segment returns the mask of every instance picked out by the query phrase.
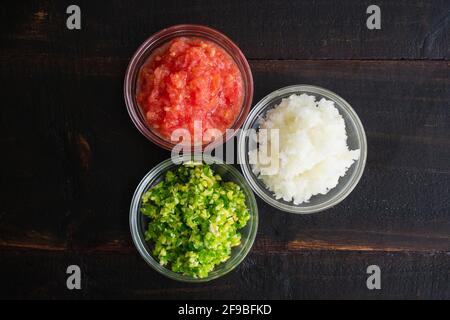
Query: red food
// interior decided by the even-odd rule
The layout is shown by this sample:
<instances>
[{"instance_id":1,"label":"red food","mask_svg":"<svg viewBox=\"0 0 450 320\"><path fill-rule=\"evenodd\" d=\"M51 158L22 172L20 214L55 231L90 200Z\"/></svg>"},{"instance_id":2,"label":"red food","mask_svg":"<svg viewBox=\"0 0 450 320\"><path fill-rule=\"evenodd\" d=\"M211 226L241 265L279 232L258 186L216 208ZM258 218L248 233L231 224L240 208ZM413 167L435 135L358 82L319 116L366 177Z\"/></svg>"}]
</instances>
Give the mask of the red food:
<instances>
[{"instance_id":1,"label":"red food","mask_svg":"<svg viewBox=\"0 0 450 320\"><path fill-rule=\"evenodd\" d=\"M226 129L231 127L240 111L243 99L243 85L242 76L239 69L231 56L220 47L214 43L196 38L179 37L172 40L168 45L152 55L142 68L139 76L137 100L146 115L146 119L150 127L166 139L170 139L173 130L184 128L190 131L192 141L194 141L194 127L202 140L196 142L208 142L204 134L209 129L216 129L223 133Z\"/></svg>"}]
</instances>

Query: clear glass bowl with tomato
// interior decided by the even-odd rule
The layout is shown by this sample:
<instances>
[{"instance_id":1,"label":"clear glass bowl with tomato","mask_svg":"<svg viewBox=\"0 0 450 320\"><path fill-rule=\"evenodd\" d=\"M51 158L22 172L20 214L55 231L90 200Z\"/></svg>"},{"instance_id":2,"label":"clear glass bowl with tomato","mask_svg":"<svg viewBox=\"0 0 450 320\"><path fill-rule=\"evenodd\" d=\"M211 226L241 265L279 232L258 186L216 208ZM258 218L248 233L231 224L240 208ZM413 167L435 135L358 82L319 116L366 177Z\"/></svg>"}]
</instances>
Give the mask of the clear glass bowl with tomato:
<instances>
[{"instance_id":1,"label":"clear glass bowl with tomato","mask_svg":"<svg viewBox=\"0 0 450 320\"><path fill-rule=\"evenodd\" d=\"M127 69L124 82L124 96L128 112L134 124L145 137L163 148L170 150L182 142L194 150L202 150L208 145L212 147L233 137L248 115L253 98L253 80L251 70L245 57L239 48L227 37L221 33L208 27L196 25L176 25L160 31L148 38L138 49L133 56ZM229 133L226 129L233 129ZM186 140L186 133L190 140Z\"/></svg>"}]
</instances>

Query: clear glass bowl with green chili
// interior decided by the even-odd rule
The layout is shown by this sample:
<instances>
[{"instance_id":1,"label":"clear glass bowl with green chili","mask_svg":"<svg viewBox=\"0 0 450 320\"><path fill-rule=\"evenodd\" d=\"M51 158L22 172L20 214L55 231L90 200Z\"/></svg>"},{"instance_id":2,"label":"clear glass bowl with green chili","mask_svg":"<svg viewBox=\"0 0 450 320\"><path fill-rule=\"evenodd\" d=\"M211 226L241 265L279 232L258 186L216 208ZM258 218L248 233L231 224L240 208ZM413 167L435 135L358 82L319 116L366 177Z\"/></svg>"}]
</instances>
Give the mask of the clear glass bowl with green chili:
<instances>
[{"instance_id":1,"label":"clear glass bowl with green chili","mask_svg":"<svg viewBox=\"0 0 450 320\"><path fill-rule=\"evenodd\" d=\"M215 158L203 156L204 162L192 161L191 156L181 156L176 159L169 159L154 167L142 180L134 194L130 210L130 224L133 240L137 249L146 262L156 270L166 276L176 280L190 282L203 282L218 278L232 270L243 260L250 250L255 238L258 224L258 212L255 197L249 186L237 169Z\"/></svg>"}]
</instances>

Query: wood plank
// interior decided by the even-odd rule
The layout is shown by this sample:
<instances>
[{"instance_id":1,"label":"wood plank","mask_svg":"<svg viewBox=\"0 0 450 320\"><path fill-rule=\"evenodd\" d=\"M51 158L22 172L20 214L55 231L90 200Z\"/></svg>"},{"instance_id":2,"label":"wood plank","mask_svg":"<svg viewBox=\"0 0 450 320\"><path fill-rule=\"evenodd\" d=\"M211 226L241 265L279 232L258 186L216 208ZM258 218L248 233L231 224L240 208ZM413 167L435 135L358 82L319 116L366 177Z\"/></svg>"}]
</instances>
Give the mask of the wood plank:
<instances>
[{"instance_id":1,"label":"wood plank","mask_svg":"<svg viewBox=\"0 0 450 320\"><path fill-rule=\"evenodd\" d=\"M11 1L5 4L0 17L2 24L0 39L9 45L4 49L10 56L51 52L76 55L82 57L101 55L112 57L129 57L139 44L156 31L174 24L193 23L208 25L222 31L235 41L250 59L448 59L450 55L449 39L450 13L450 2L443 0L428 1L414 0L391 1L385 0L376 1L382 11L382 30L370 31L366 26L368 4L357 0L336 1L283 1L257 0L245 1L233 0L219 3L201 0L186 2L181 0L149 1L142 0L131 3L125 0L103 1L80 1L76 2L82 8L82 30L73 32L66 29L65 24L67 16L65 12L71 1L36 1L23 3Z\"/></svg>"},{"instance_id":2,"label":"wood plank","mask_svg":"<svg viewBox=\"0 0 450 320\"><path fill-rule=\"evenodd\" d=\"M282 235L267 231L267 223L260 228L265 230L259 232L251 253L260 254L282 254L305 251L338 251L379 252L409 252L427 255L433 253L450 252L450 236L446 234L425 234L388 231L381 231L341 229L327 229L328 226L315 229L311 227L303 228L296 226L297 231L293 233L288 229L286 233ZM101 234L105 242L80 245L66 243L48 234L33 232L25 234L2 228L3 235L0 240L0 248L4 250L21 250L55 252L78 252L103 254L107 253L118 254L131 254L136 252L129 236L123 232L116 234L110 232Z\"/></svg>"},{"instance_id":3,"label":"wood plank","mask_svg":"<svg viewBox=\"0 0 450 320\"><path fill-rule=\"evenodd\" d=\"M262 253L252 253L238 268L222 278L206 284L186 284L167 279L150 268L137 254L123 254L49 253L22 251L0 251L0 257L2 264L0 298L51 299L57 298L72 299L76 298L155 299L324 299L350 298L359 299L449 299L450 261L447 254L420 254L395 252L387 254L375 252L337 252L304 250L299 252L273 255ZM82 271L82 290L66 290L66 267L72 264L78 264ZM379 265L382 271L382 289L370 291L366 288L367 267L373 264Z\"/></svg>"},{"instance_id":4,"label":"wood plank","mask_svg":"<svg viewBox=\"0 0 450 320\"><path fill-rule=\"evenodd\" d=\"M114 240L121 242L129 237L128 224L128 208L132 193L139 180L152 166L169 157L169 153L146 141L133 126L126 112L122 98L123 61L118 60L107 65L99 74L91 75L73 71L82 70L86 60L73 60L73 68L57 70L57 65L69 66L69 62L61 56L53 68L32 67L31 60L15 69L1 69L5 92L15 94L4 96L1 110L0 145L5 152L2 161L0 186L5 199L0 218L2 225L1 239L6 243L27 244L30 232L39 235L30 239L30 243L90 249L106 247ZM322 229L311 240L331 246L335 241L341 247L360 245L370 248L415 248L419 251L449 249L449 241L445 236L450 234L449 210L450 112L447 97L450 89L448 78L449 66L448 62L310 61L252 61L256 89L255 100L280 87L296 83L307 83L326 87L340 94L351 103L362 119L368 135L369 155L366 170L361 182L347 200L329 211L311 216L295 216L280 213L262 202L258 202L262 216L259 234L275 243L304 242L306 247L315 245L306 235L314 235L317 229ZM8 121L18 114L25 115L20 122ZM49 67L53 65L50 56L46 62ZM367 231L367 238L360 236Z\"/></svg>"},{"instance_id":5,"label":"wood plank","mask_svg":"<svg viewBox=\"0 0 450 320\"><path fill-rule=\"evenodd\" d=\"M394 135L399 139L414 143L421 141L430 144L448 144L448 134L450 114L449 102L447 98L450 94L450 63L443 61L426 62L422 61L282 61L275 60L264 61L250 61L255 80L254 104L265 95L283 86L302 83L321 86L336 92L350 102L361 118L368 132L379 138L384 134ZM40 100L55 99L47 94L50 89L42 82L51 81L56 83L55 91L75 96L82 92L88 93L92 96L96 87L104 91L95 99L108 99L108 104L118 105L117 109L123 111L119 106L123 105L121 87L127 62L123 59L109 59L105 57L80 58L57 55L41 55L36 57L23 57L8 63L6 59L0 59L1 72L0 79L8 83L12 90L19 85L24 85L25 78ZM59 101L50 100L52 111L67 112L62 106L55 106ZM30 97L20 97L28 104L36 103L36 96L33 103ZM10 105L14 103L9 96L4 97ZM77 102L79 107L93 102ZM93 81L89 85L82 82ZM69 88L64 84L71 82ZM71 97L76 100L83 97ZM103 115L108 113L102 109Z\"/></svg>"}]
</instances>

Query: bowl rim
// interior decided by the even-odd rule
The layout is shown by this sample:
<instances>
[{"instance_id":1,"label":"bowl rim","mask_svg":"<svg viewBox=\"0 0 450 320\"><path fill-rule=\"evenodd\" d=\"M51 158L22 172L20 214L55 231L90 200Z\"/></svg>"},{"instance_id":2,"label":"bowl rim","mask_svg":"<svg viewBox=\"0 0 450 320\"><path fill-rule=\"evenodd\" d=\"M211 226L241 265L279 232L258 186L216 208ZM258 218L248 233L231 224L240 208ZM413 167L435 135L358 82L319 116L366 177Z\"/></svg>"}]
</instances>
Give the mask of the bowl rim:
<instances>
[{"instance_id":1,"label":"bowl rim","mask_svg":"<svg viewBox=\"0 0 450 320\"><path fill-rule=\"evenodd\" d=\"M250 164L247 163L246 154L249 152L246 134L241 134L238 138L238 158L243 175L249 183L252 189L260 198L273 207L282 211L297 214L310 214L326 210L342 202L354 189L360 180L365 168L367 157L367 141L365 131L361 121L354 110L347 101L335 93L327 89L318 86L302 84L283 87L270 93L260 100L250 112L242 127L243 132L247 132L251 123L257 118L263 116L267 110L263 111L272 100L287 94L299 94L304 93L313 94L319 94L333 101L341 107L348 115L350 120L356 128L356 134L361 146L360 149L360 158L353 165L357 166L351 178L343 189L333 197L322 203L308 207L295 206L293 203L289 205L281 202L272 196L268 196L256 181L257 177L251 172Z\"/></svg>"},{"instance_id":2,"label":"bowl rim","mask_svg":"<svg viewBox=\"0 0 450 320\"><path fill-rule=\"evenodd\" d=\"M133 54L127 67L124 78L123 89L124 99L128 113L133 123L142 135L155 144L169 151L178 144L159 136L153 129L148 126L136 101L133 86L135 80L138 76L142 66L153 51L174 37L191 36L205 39L214 43L226 51L235 62L241 73L243 83L244 95L240 112L229 129L239 129L245 120L251 107L253 99L254 87L253 75L247 59L240 49L229 37L217 30L206 26L195 24L178 24L163 29L153 34L143 42ZM236 134L236 130L233 130L232 134L224 132L220 140L200 145L191 145L191 151L202 151L207 147L212 148L224 143L230 139Z\"/></svg>"},{"instance_id":3,"label":"bowl rim","mask_svg":"<svg viewBox=\"0 0 450 320\"><path fill-rule=\"evenodd\" d=\"M173 271L161 265L145 247L146 242L139 231L138 221L140 213L141 195L148 189L150 184L173 165L179 165L172 160L172 157L161 162L154 167L142 178L134 192L130 206L129 217L130 230L133 242L139 253L146 263L161 274L171 279L183 282L197 283L206 282L219 278L232 271L243 261L250 251L253 246L257 234L259 219L259 214L256 199L250 186L243 176L234 166L230 165L215 157L207 155L200 155L204 161L224 166L234 174L240 177L242 181L247 184L248 193L250 197L249 201L251 205L249 209L251 217L248 227L250 227L248 239L237 254L230 256L229 260L235 259L230 267L225 269L221 272L210 275L204 278L193 278ZM186 162L192 160L193 155L180 155L176 157L176 161Z\"/></svg>"}]
</instances>

